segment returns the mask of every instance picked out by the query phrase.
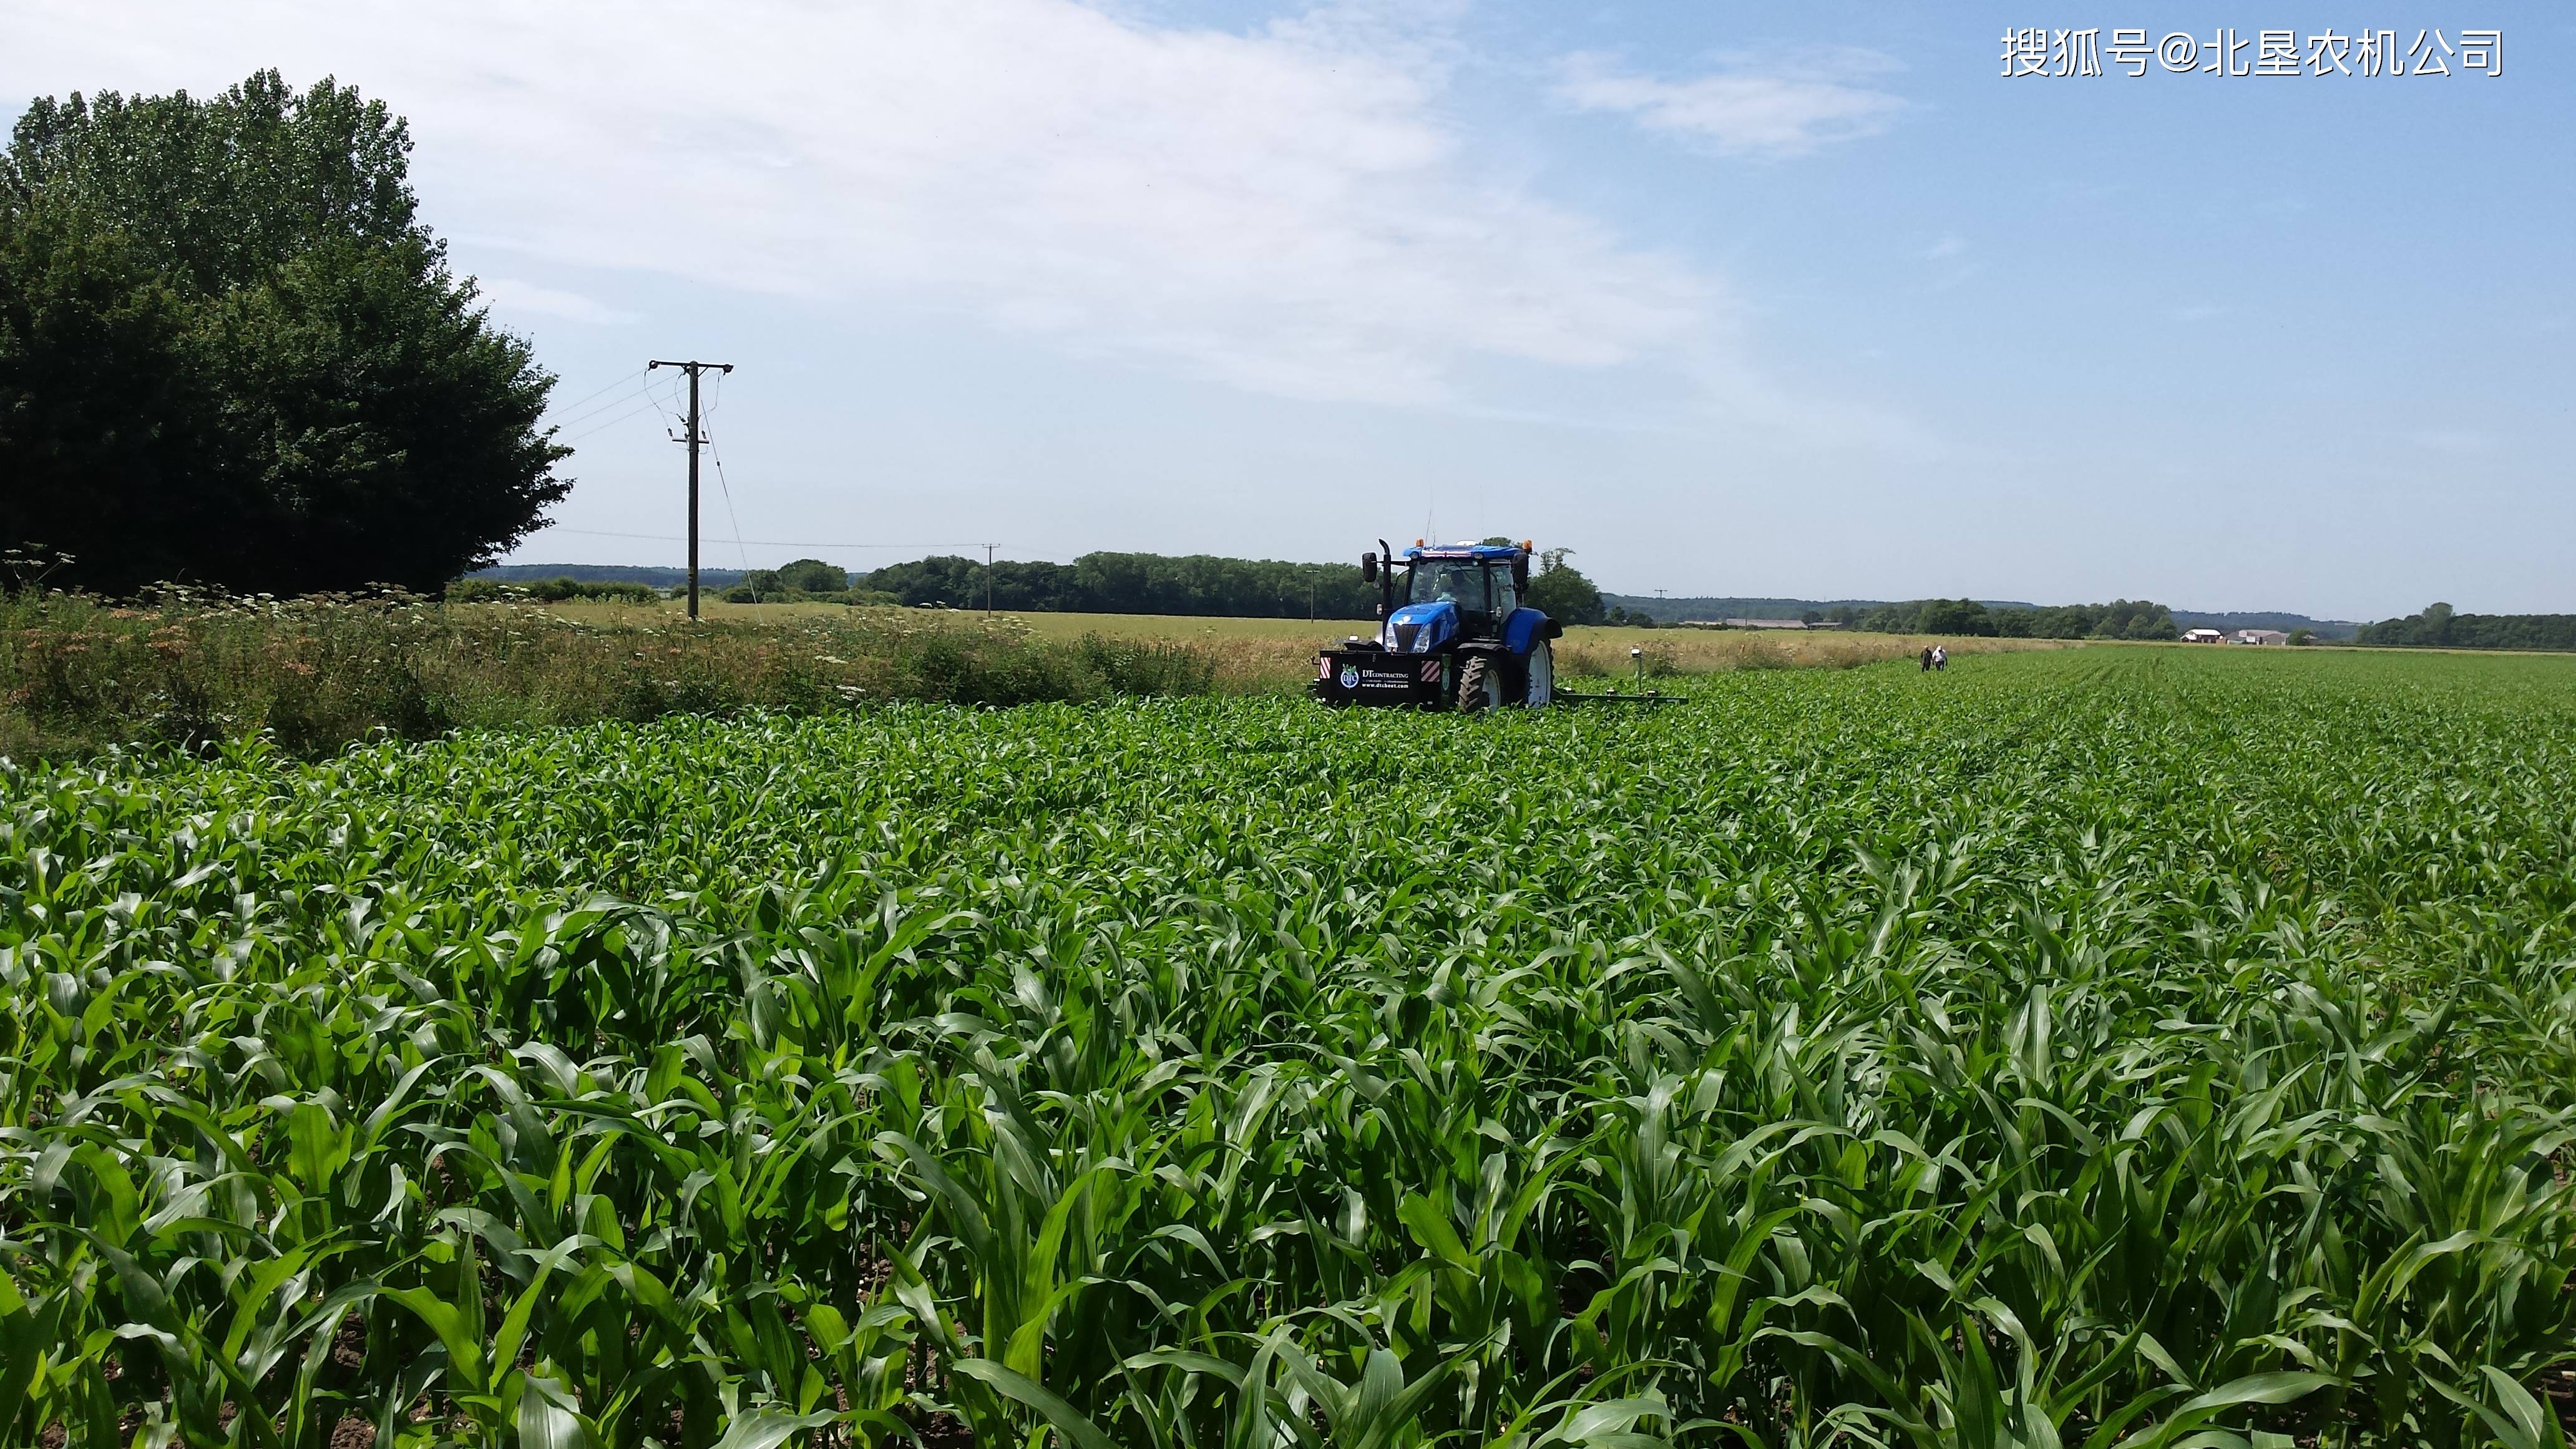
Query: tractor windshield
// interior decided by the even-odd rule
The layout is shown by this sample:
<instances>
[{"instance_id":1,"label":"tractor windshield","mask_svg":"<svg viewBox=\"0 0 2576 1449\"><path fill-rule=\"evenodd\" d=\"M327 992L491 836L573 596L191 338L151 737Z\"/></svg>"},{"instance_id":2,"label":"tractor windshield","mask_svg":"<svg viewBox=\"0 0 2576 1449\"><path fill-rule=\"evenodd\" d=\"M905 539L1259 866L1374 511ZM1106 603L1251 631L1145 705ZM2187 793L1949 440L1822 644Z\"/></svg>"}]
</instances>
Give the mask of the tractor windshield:
<instances>
[{"instance_id":1,"label":"tractor windshield","mask_svg":"<svg viewBox=\"0 0 2576 1449\"><path fill-rule=\"evenodd\" d=\"M1407 603L1424 604L1446 601L1455 603L1462 613L1487 613L1489 608L1484 569L1479 563L1469 560L1425 560L1416 561L1411 567Z\"/></svg>"}]
</instances>

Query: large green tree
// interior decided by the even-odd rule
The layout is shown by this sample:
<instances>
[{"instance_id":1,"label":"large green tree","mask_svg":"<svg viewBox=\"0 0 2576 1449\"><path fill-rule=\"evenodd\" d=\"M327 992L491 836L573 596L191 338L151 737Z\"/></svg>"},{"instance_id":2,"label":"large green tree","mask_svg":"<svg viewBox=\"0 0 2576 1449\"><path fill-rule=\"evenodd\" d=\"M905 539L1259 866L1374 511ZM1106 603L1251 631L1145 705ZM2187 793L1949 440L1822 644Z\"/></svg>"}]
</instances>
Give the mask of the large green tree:
<instances>
[{"instance_id":1,"label":"large green tree","mask_svg":"<svg viewBox=\"0 0 2576 1449\"><path fill-rule=\"evenodd\" d=\"M1522 601L1563 624L1600 624L1607 615L1599 587L1563 559L1570 550L1548 550L1541 555L1541 569L1531 580Z\"/></svg>"},{"instance_id":2,"label":"large green tree","mask_svg":"<svg viewBox=\"0 0 2576 1449\"><path fill-rule=\"evenodd\" d=\"M416 213L404 121L327 79L299 95L269 70L207 101L187 96L38 99L17 122L0 171L0 547L51 549L74 559L54 579L118 594L164 579L283 594L391 583L427 591L498 556L570 488L553 467L567 453L538 425L552 382L525 341L498 330Z\"/></svg>"}]
</instances>

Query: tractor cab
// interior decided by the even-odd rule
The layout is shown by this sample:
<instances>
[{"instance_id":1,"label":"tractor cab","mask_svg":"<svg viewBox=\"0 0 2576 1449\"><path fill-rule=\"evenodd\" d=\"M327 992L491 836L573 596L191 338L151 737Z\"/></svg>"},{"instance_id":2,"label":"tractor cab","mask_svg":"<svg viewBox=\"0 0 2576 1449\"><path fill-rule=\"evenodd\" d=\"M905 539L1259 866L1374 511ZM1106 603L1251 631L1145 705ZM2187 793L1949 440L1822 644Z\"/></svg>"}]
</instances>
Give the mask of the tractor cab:
<instances>
[{"instance_id":1,"label":"tractor cab","mask_svg":"<svg viewBox=\"0 0 2576 1449\"><path fill-rule=\"evenodd\" d=\"M1425 653L1456 641L1497 639L1517 606L1521 580L1527 567L1524 550L1484 544L1432 550L1418 545L1406 552L1404 573L1390 591L1393 602L1380 633L1383 646L1401 653Z\"/></svg>"},{"instance_id":2,"label":"tractor cab","mask_svg":"<svg viewBox=\"0 0 2576 1449\"><path fill-rule=\"evenodd\" d=\"M1423 556L1411 560L1405 585L1406 606L1447 603L1455 606L1461 617L1461 635L1468 637L1492 637L1499 632L1499 626L1518 606L1518 560L1478 560Z\"/></svg>"}]
</instances>

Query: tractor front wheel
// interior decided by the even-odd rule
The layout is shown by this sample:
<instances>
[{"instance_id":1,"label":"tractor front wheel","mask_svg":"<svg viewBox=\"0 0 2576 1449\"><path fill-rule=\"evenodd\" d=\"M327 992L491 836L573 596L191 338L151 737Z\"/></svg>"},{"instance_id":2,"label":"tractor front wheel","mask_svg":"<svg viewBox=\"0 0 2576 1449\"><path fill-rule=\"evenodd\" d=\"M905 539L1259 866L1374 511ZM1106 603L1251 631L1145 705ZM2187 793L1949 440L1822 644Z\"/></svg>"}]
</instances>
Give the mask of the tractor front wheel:
<instances>
[{"instance_id":1,"label":"tractor front wheel","mask_svg":"<svg viewBox=\"0 0 2576 1449\"><path fill-rule=\"evenodd\" d=\"M1483 654L1475 654L1468 657L1462 665L1458 679L1457 710L1468 713L1484 713L1499 708L1503 703L1502 682L1489 657Z\"/></svg>"}]
</instances>

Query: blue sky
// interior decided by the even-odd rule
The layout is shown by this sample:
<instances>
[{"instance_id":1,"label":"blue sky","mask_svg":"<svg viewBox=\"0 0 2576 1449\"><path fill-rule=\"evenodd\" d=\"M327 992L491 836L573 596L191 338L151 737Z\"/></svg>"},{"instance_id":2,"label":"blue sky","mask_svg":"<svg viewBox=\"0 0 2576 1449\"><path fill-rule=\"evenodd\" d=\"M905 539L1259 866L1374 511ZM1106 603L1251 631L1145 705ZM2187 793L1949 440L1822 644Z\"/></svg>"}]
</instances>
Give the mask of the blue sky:
<instances>
[{"instance_id":1,"label":"blue sky","mask_svg":"<svg viewBox=\"0 0 2576 1449\"><path fill-rule=\"evenodd\" d=\"M2502 73L2426 77L1999 76L2007 27L2114 28L2142 17L2074 8L1393 3L1297 8L1019 0L971 3L507 4L396 4L37 4L16 6L0 92L212 90L270 63L300 84L330 72L410 116L426 215L561 381L575 491L522 561L676 562L683 465L638 368L650 356L734 361L712 424L725 467L707 500L707 562L769 564L810 552L855 567L993 542L1009 557L1067 559L1097 547L1326 559L1415 534L1536 536L1618 591L1733 595L2110 599L2377 618L2443 599L2476 611L2574 610L2576 258L2576 13L2556 5L2162 6L2150 34L2338 30L2501 30Z\"/></svg>"}]
</instances>

